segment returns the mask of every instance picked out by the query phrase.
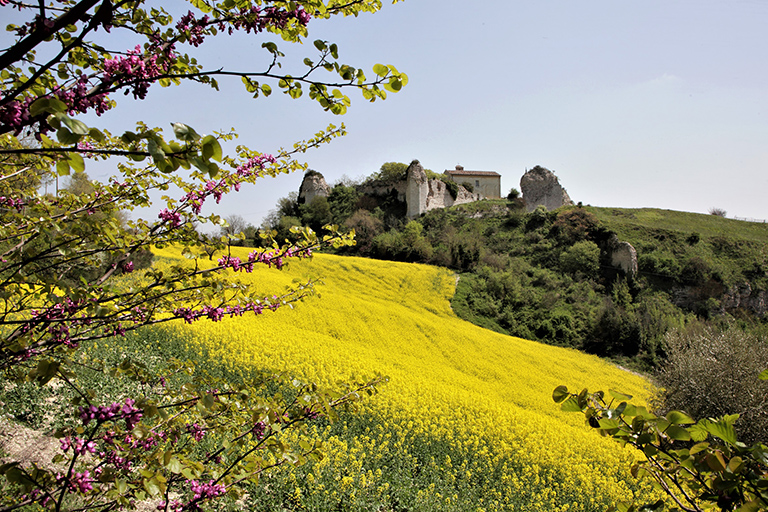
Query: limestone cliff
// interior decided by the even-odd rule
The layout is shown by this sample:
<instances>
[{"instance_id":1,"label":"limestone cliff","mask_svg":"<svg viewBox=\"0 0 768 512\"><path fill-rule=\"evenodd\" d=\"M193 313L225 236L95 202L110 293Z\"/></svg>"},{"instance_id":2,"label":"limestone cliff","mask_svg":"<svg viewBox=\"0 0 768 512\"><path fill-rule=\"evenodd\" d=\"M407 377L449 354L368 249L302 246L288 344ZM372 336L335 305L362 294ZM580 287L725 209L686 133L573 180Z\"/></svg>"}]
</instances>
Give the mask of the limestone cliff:
<instances>
[{"instance_id":1,"label":"limestone cliff","mask_svg":"<svg viewBox=\"0 0 768 512\"><path fill-rule=\"evenodd\" d=\"M537 206L541 205L545 206L550 211L565 205L572 205L573 203L565 189L560 185L558 179L553 172L543 167L537 166L526 172L521 179L520 184L523 199L525 202L528 213L535 210Z\"/></svg>"},{"instance_id":2,"label":"limestone cliff","mask_svg":"<svg viewBox=\"0 0 768 512\"><path fill-rule=\"evenodd\" d=\"M310 170L306 172L299 190L298 200L300 204L310 204L314 198L319 196L327 198L330 193L330 188L325 180L323 175L316 171Z\"/></svg>"}]
</instances>

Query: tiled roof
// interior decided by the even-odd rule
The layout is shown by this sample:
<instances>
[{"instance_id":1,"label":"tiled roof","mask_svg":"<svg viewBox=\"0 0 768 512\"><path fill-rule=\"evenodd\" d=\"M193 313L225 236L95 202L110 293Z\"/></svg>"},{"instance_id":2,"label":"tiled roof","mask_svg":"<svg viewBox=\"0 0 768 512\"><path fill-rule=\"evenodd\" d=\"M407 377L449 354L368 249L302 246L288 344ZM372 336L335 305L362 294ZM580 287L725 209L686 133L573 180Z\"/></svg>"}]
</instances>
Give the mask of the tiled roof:
<instances>
[{"instance_id":1,"label":"tiled roof","mask_svg":"<svg viewBox=\"0 0 768 512\"><path fill-rule=\"evenodd\" d=\"M486 176L491 177L500 176L500 174L494 171L478 171L458 170L453 169L449 170L446 170L445 173L450 175L467 176Z\"/></svg>"}]
</instances>

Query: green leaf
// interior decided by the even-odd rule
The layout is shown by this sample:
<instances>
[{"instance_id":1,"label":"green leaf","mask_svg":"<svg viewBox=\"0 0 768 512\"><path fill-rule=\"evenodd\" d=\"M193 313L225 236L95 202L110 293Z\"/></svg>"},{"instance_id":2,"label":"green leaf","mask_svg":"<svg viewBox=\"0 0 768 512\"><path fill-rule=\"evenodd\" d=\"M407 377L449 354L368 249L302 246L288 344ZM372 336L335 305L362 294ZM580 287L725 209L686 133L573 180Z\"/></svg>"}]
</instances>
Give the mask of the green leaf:
<instances>
[{"instance_id":1,"label":"green leaf","mask_svg":"<svg viewBox=\"0 0 768 512\"><path fill-rule=\"evenodd\" d=\"M570 395L568 391L566 386L562 385L556 387L552 395L554 402L558 403L562 402Z\"/></svg>"},{"instance_id":2,"label":"green leaf","mask_svg":"<svg viewBox=\"0 0 768 512\"><path fill-rule=\"evenodd\" d=\"M163 163L165 160L165 154L154 139L148 139L147 145L148 151L153 158L153 159L156 164Z\"/></svg>"},{"instance_id":3,"label":"green leaf","mask_svg":"<svg viewBox=\"0 0 768 512\"><path fill-rule=\"evenodd\" d=\"M66 127L62 126L62 127L58 129L56 135L59 142L64 145L71 145L77 143L81 139L81 135L74 134Z\"/></svg>"},{"instance_id":4,"label":"green leaf","mask_svg":"<svg viewBox=\"0 0 768 512\"><path fill-rule=\"evenodd\" d=\"M655 456L658 452L658 450L655 446L650 444L647 444L643 446L643 451L646 456L651 457Z\"/></svg>"},{"instance_id":5,"label":"green leaf","mask_svg":"<svg viewBox=\"0 0 768 512\"><path fill-rule=\"evenodd\" d=\"M745 503L737 509L737 512L756 512L762 509L762 501L760 498L756 498L755 500Z\"/></svg>"},{"instance_id":6,"label":"green leaf","mask_svg":"<svg viewBox=\"0 0 768 512\"><path fill-rule=\"evenodd\" d=\"M567 412L581 412L582 409L578 402L577 397L572 396L563 402L561 406L561 410Z\"/></svg>"},{"instance_id":7,"label":"green leaf","mask_svg":"<svg viewBox=\"0 0 768 512\"><path fill-rule=\"evenodd\" d=\"M402 87L402 83L398 80L395 78L391 78L388 82L384 84L385 89L391 92L398 92L400 91Z\"/></svg>"},{"instance_id":8,"label":"green leaf","mask_svg":"<svg viewBox=\"0 0 768 512\"><path fill-rule=\"evenodd\" d=\"M261 87L261 90L265 97L271 95L272 91L271 87L269 85L265 84L264 83Z\"/></svg>"},{"instance_id":9,"label":"green leaf","mask_svg":"<svg viewBox=\"0 0 768 512\"><path fill-rule=\"evenodd\" d=\"M731 444L736 444L737 440L736 433L732 421L728 421L728 417L724 417L714 422L709 422L705 427L708 432L713 435L718 437L724 441Z\"/></svg>"},{"instance_id":10,"label":"green leaf","mask_svg":"<svg viewBox=\"0 0 768 512\"><path fill-rule=\"evenodd\" d=\"M44 98L39 98L32 103L29 108L29 114L34 117L44 113L48 112L49 104L49 98L43 97Z\"/></svg>"},{"instance_id":11,"label":"green leaf","mask_svg":"<svg viewBox=\"0 0 768 512\"><path fill-rule=\"evenodd\" d=\"M60 176L68 176L70 173L70 166L68 160L62 159L57 162L56 167L57 174Z\"/></svg>"},{"instance_id":12,"label":"green leaf","mask_svg":"<svg viewBox=\"0 0 768 512\"><path fill-rule=\"evenodd\" d=\"M85 169L85 165L83 157L79 154L75 153L72 153L67 156L68 163L75 172L83 172Z\"/></svg>"},{"instance_id":13,"label":"green leaf","mask_svg":"<svg viewBox=\"0 0 768 512\"><path fill-rule=\"evenodd\" d=\"M185 124L181 123L172 123L173 130L176 137L180 140L191 142L197 141L200 139L200 135L192 128Z\"/></svg>"},{"instance_id":14,"label":"green leaf","mask_svg":"<svg viewBox=\"0 0 768 512\"><path fill-rule=\"evenodd\" d=\"M84 123L78 120L71 118L64 114L57 114L62 123L70 129L74 134L81 135L87 135L89 132L89 127Z\"/></svg>"},{"instance_id":15,"label":"green leaf","mask_svg":"<svg viewBox=\"0 0 768 512\"><path fill-rule=\"evenodd\" d=\"M44 113L54 114L68 111L67 110L67 105L57 98L47 97L39 98L30 105L30 115L34 117Z\"/></svg>"},{"instance_id":16,"label":"green leaf","mask_svg":"<svg viewBox=\"0 0 768 512\"><path fill-rule=\"evenodd\" d=\"M183 471L184 467L181 463L178 458L172 457L169 462L166 466L168 470L175 474L179 474Z\"/></svg>"},{"instance_id":17,"label":"green leaf","mask_svg":"<svg viewBox=\"0 0 768 512\"><path fill-rule=\"evenodd\" d=\"M609 389L608 394L613 398L620 401L628 401L632 399L633 397L632 395L628 395L611 389Z\"/></svg>"},{"instance_id":18,"label":"green leaf","mask_svg":"<svg viewBox=\"0 0 768 512\"><path fill-rule=\"evenodd\" d=\"M708 453L706 457L706 462L709 467L714 471L719 472L723 472L726 468L726 464L724 458L720 452Z\"/></svg>"},{"instance_id":19,"label":"green leaf","mask_svg":"<svg viewBox=\"0 0 768 512\"><path fill-rule=\"evenodd\" d=\"M389 68L386 66L382 64L375 64L373 67L373 72L377 75L381 77L386 77L389 73Z\"/></svg>"},{"instance_id":20,"label":"green leaf","mask_svg":"<svg viewBox=\"0 0 768 512\"><path fill-rule=\"evenodd\" d=\"M738 456L734 456L734 457L730 459L727 466L729 471L733 473L738 473L744 465L744 462L742 458Z\"/></svg>"},{"instance_id":21,"label":"green leaf","mask_svg":"<svg viewBox=\"0 0 768 512\"><path fill-rule=\"evenodd\" d=\"M616 429L620 427L620 423L618 420L606 418L601 418L598 422L601 429L608 430Z\"/></svg>"},{"instance_id":22,"label":"green leaf","mask_svg":"<svg viewBox=\"0 0 768 512\"><path fill-rule=\"evenodd\" d=\"M150 496L155 496L159 495L162 491L160 485L156 479L152 478L143 482L145 489Z\"/></svg>"},{"instance_id":23,"label":"green leaf","mask_svg":"<svg viewBox=\"0 0 768 512\"><path fill-rule=\"evenodd\" d=\"M768 380L768 369L764 369L758 376L758 379L763 380Z\"/></svg>"},{"instance_id":24,"label":"green leaf","mask_svg":"<svg viewBox=\"0 0 768 512\"><path fill-rule=\"evenodd\" d=\"M675 425L671 425L666 429L665 433L672 439L680 441L687 441L691 440L691 436L689 432L685 428Z\"/></svg>"},{"instance_id":25,"label":"green leaf","mask_svg":"<svg viewBox=\"0 0 768 512\"><path fill-rule=\"evenodd\" d=\"M703 442L701 442L694 445L694 446L690 448L689 453L692 455L699 453L706 450L709 446L709 443Z\"/></svg>"},{"instance_id":26,"label":"green leaf","mask_svg":"<svg viewBox=\"0 0 768 512\"><path fill-rule=\"evenodd\" d=\"M103 133L99 130L95 128L90 128L88 134L88 136L92 138L94 141L98 142L102 142L104 141L104 137Z\"/></svg>"},{"instance_id":27,"label":"green leaf","mask_svg":"<svg viewBox=\"0 0 768 512\"><path fill-rule=\"evenodd\" d=\"M696 422L689 416L683 412L679 411L673 410L666 415L666 419L671 423L676 425L685 424L692 424Z\"/></svg>"},{"instance_id":28,"label":"green leaf","mask_svg":"<svg viewBox=\"0 0 768 512\"><path fill-rule=\"evenodd\" d=\"M215 160L221 162L223 156L223 152L221 146L219 142L215 137L211 135L207 135L202 140L204 156L207 152L210 155L204 158Z\"/></svg>"}]
</instances>

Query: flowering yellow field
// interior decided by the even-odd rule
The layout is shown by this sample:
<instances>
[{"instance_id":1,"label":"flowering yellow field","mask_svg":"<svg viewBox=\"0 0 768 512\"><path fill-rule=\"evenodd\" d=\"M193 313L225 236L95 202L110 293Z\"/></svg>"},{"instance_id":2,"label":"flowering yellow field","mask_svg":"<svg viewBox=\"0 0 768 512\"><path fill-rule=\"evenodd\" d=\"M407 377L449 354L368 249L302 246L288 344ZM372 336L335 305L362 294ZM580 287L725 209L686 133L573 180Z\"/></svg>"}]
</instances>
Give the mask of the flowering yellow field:
<instances>
[{"instance_id":1,"label":"flowering yellow field","mask_svg":"<svg viewBox=\"0 0 768 512\"><path fill-rule=\"evenodd\" d=\"M287 308L257 316L249 315L216 323L205 320L179 327L179 335L206 345L209 352L236 365L252 364L326 384L383 373L392 379L377 395L367 400L361 412L320 432L326 440L326 459L300 471L281 484L293 501L310 510L325 510L344 503L344 510L394 510L400 507L422 510L602 510L615 501L628 499L640 491L628 471L632 453L586 429L580 415L561 413L550 397L553 389L561 383L572 389L615 389L640 397L647 395L647 381L579 352L497 334L460 320L451 311L449 301L455 286L455 276L447 270L428 266L317 254L312 260L294 261L280 272L263 268L239 276L271 295L298 280L321 276L320 294L299 304L293 311ZM161 256L173 257L169 251L160 251Z\"/></svg>"}]
</instances>

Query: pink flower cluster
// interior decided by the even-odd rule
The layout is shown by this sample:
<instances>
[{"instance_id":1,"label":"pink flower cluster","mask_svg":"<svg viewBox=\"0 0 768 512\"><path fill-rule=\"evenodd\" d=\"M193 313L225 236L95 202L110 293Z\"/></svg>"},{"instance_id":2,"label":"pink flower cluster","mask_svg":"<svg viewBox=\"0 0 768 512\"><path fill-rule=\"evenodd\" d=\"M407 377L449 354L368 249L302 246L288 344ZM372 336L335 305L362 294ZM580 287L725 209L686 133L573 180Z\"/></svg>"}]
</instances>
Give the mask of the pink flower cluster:
<instances>
[{"instance_id":1,"label":"pink flower cluster","mask_svg":"<svg viewBox=\"0 0 768 512\"><path fill-rule=\"evenodd\" d=\"M188 32L187 37L187 41L191 44L196 47L203 43L204 39L204 29L209 23L209 17L206 15L197 20L191 10L188 13L180 18L176 25L176 29L181 32Z\"/></svg>"},{"instance_id":2,"label":"pink flower cluster","mask_svg":"<svg viewBox=\"0 0 768 512\"><path fill-rule=\"evenodd\" d=\"M172 228L176 228L180 226L182 222L181 218L181 214L177 211L171 211L166 208L159 213L158 217L165 222L169 222Z\"/></svg>"},{"instance_id":3,"label":"pink flower cluster","mask_svg":"<svg viewBox=\"0 0 768 512\"><path fill-rule=\"evenodd\" d=\"M19 213L26 204L23 200L4 196L0 196L0 207L5 208L9 208L16 209Z\"/></svg>"},{"instance_id":4,"label":"pink flower cluster","mask_svg":"<svg viewBox=\"0 0 768 512\"><path fill-rule=\"evenodd\" d=\"M284 28L291 19L295 19L301 26L307 26L312 16L301 7L289 12L282 8L272 6L262 9L256 6L245 9L241 9L234 17L223 19L211 19L206 15L198 19L192 11L181 17L175 26L178 31L185 33L187 42L197 47L203 43L205 38L205 28L211 25L217 25L220 31L227 30L230 35L236 30L244 29L247 33L259 33L269 26ZM226 21L232 22L228 27Z\"/></svg>"},{"instance_id":5,"label":"pink flower cluster","mask_svg":"<svg viewBox=\"0 0 768 512\"><path fill-rule=\"evenodd\" d=\"M140 420L143 414L142 411L134 406L135 402L132 398L126 398L124 404L114 403L108 406L81 406L79 409L79 415L81 419L86 427L92 419L101 422L117 419L125 419L127 430L132 430Z\"/></svg>"},{"instance_id":6,"label":"pink flower cluster","mask_svg":"<svg viewBox=\"0 0 768 512\"><path fill-rule=\"evenodd\" d=\"M191 434L194 440L198 442L202 440L207 432L201 426L196 423L186 426L186 430Z\"/></svg>"},{"instance_id":7,"label":"pink flower cluster","mask_svg":"<svg viewBox=\"0 0 768 512\"><path fill-rule=\"evenodd\" d=\"M163 500L156 508L160 511L165 511L167 507L168 512L181 512L183 509L183 504L179 500L175 500L169 503Z\"/></svg>"},{"instance_id":8,"label":"pink flower cluster","mask_svg":"<svg viewBox=\"0 0 768 512\"><path fill-rule=\"evenodd\" d=\"M0 124L9 127L13 130L15 135L18 135L24 127L32 123L33 121L29 113L29 105L37 98L27 97L19 101L12 101L0 107Z\"/></svg>"},{"instance_id":9,"label":"pink flower cluster","mask_svg":"<svg viewBox=\"0 0 768 512\"><path fill-rule=\"evenodd\" d=\"M151 80L165 73L169 70L176 56L173 52L173 45L165 46L154 44L147 51L146 56L142 51L141 46L137 45L133 50L128 50L126 56L119 56L112 59L105 59L103 79L107 82L115 83L119 86L132 85L134 98L145 99ZM162 54L164 58L158 62Z\"/></svg>"},{"instance_id":10,"label":"pink flower cluster","mask_svg":"<svg viewBox=\"0 0 768 512\"><path fill-rule=\"evenodd\" d=\"M55 95L68 106L70 115L78 113L84 113L91 109L95 109L96 114L100 116L111 108L106 93L89 95L88 92L92 87L87 76L83 73L78 79L73 86L56 90Z\"/></svg>"},{"instance_id":11,"label":"pink flower cluster","mask_svg":"<svg viewBox=\"0 0 768 512\"><path fill-rule=\"evenodd\" d=\"M191 324L195 321L206 317L214 322L219 321L226 315L232 316L242 316L245 312L250 311L257 315L262 314L264 309L268 309L274 311L279 308L280 304L276 302L265 304L252 302L244 305L234 305L223 308L206 305L199 309L195 309L183 307L175 309L173 312L176 317L182 319L187 323Z\"/></svg>"},{"instance_id":12,"label":"pink flower cluster","mask_svg":"<svg viewBox=\"0 0 768 512\"><path fill-rule=\"evenodd\" d=\"M238 257L224 256L218 260L219 267L230 268L236 272L243 271L250 274L253 270L254 263L259 263L266 264L270 269L273 264L279 271L285 265L284 258L298 257L301 258L311 256L311 248L297 250L294 248L290 248L282 253L278 250L264 251L260 252L256 251L252 251L249 255L248 260L244 262Z\"/></svg>"},{"instance_id":13,"label":"pink flower cluster","mask_svg":"<svg viewBox=\"0 0 768 512\"><path fill-rule=\"evenodd\" d=\"M276 159L271 155L264 154L250 159L245 163L237 168L235 174L217 181L211 180L207 181L201 189L188 192L182 199L183 203L189 204L192 210L196 214L200 214L205 201L208 197L213 196L217 204L219 203L224 194L230 192L230 187L239 192L242 181L253 176L260 177L262 169L266 163L276 163ZM167 209L160 213L160 218L164 220L172 220L172 226L177 227L180 223L180 216L177 217L178 213L170 212Z\"/></svg>"},{"instance_id":14,"label":"pink flower cluster","mask_svg":"<svg viewBox=\"0 0 768 512\"><path fill-rule=\"evenodd\" d=\"M193 493L194 496L192 501L197 501L211 498L222 495L226 492L226 487L221 484L215 484L215 480L211 480L207 483L199 482L195 480L190 480L190 489Z\"/></svg>"},{"instance_id":15,"label":"pink flower cluster","mask_svg":"<svg viewBox=\"0 0 768 512\"><path fill-rule=\"evenodd\" d=\"M79 492L84 494L94 489L92 484L94 481L91 477L90 472L87 470L81 473L74 473L69 479L69 488L71 492ZM63 476L59 475L59 480L63 481Z\"/></svg>"},{"instance_id":16,"label":"pink flower cluster","mask_svg":"<svg viewBox=\"0 0 768 512\"><path fill-rule=\"evenodd\" d=\"M241 177L244 178L253 176L260 177L263 169L266 163L276 164L277 160L274 156L267 154L263 154L250 159L236 169L236 174Z\"/></svg>"},{"instance_id":17,"label":"pink flower cluster","mask_svg":"<svg viewBox=\"0 0 768 512\"><path fill-rule=\"evenodd\" d=\"M264 422L259 421L255 423L250 432L258 440L256 441L261 441L266 436L267 427Z\"/></svg>"},{"instance_id":18,"label":"pink flower cluster","mask_svg":"<svg viewBox=\"0 0 768 512\"><path fill-rule=\"evenodd\" d=\"M31 317L21 328L22 335L38 328L46 329L49 334L53 343L73 348L77 347L77 343L71 341L69 325L75 325L86 324L90 321L86 319L79 320L71 318L80 310L82 302L75 302L66 297L62 303L55 304L45 310L40 312L35 310L31 311Z\"/></svg>"},{"instance_id":19,"label":"pink flower cluster","mask_svg":"<svg viewBox=\"0 0 768 512\"><path fill-rule=\"evenodd\" d=\"M81 455L87 452L92 453L96 453L96 444L92 441L86 442L86 440L78 437L67 437L60 440L61 448L65 453L71 447L76 455Z\"/></svg>"},{"instance_id":20,"label":"pink flower cluster","mask_svg":"<svg viewBox=\"0 0 768 512\"><path fill-rule=\"evenodd\" d=\"M223 31L226 29L230 35L236 30L242 29L249 33L259 33L269 26L273 26L281 29L285 27L291 19L295 19L301 26L306 26L311 19L311 15L299 7L296 10L290 11L277 7L272 6L262 9L256 6L242 9L240 11L228 28L223 22L219 23L219 29Z\"/></svg>"}]
</instances>

